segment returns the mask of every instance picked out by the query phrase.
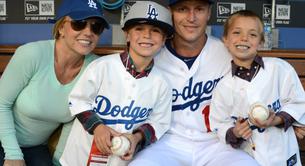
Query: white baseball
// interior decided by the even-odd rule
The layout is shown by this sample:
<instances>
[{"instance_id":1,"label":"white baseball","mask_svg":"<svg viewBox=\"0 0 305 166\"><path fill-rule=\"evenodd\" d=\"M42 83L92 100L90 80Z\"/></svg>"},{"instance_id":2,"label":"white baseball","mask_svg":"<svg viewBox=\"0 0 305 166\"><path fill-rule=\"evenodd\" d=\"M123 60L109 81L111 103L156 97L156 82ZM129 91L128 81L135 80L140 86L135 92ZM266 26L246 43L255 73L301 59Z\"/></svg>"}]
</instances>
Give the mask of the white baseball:
<instances>
[{"instance_id":1,"label":"white baseball","mask_svg":"<svg viewBox=\"0 0 305 166\"><path fill-rule=\"evenodd\" d=\"M257 119L261 121L264 121L268 119L269 115L269 111L266 107L261 104L256 104L254 105L253 105L250 112L250 116L255 119Z\"/></svg>"},{"instance_id":2,"label":"white baseball","mask_svg":"<svg viewBox=\"0 0 305 166\"><path fill-rule=\"evenodd\" d=\"M116 137L112 138L112 145L111 149L113 154L118 156L122 156L126 154L130 147L130 143L128 139L124 136L118 136L120 137Z\"/></svg>"}]
</instances>

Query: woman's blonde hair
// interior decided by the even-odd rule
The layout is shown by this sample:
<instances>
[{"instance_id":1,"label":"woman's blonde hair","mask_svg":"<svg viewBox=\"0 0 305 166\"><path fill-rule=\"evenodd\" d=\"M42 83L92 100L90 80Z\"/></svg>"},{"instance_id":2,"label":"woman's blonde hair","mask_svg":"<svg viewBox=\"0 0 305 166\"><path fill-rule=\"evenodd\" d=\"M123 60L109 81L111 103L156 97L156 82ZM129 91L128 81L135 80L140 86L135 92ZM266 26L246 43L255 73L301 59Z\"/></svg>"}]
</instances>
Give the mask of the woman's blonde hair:
<instances>
[{"instance_id":1,"label":"woman's blonde hair","mask_svg":"<svg viewBox=\"0 0 305 166\"><path fill-rule=\"evenodd\" d=\"M264 36L264 27L262 19L255 13L253 11L247 10L242 10L238 11L232 14L226 21L224 25L224 28L223 37L226 37L228 34L229 29L234 21L237 17L248 17L256 19L259 23L259 26L261 30L261 42L263 42L265 41Z\"/></svg>"},{"instance_id":2,"label":"woman's blonde hair","mask_svg":"<svg viewBox=\"0 0 305 166\"><path fill-rule=\"evenodd\" d=\"M59 30L63 25L65 20L65 17L63 17L57 21L56 22L54 25L53 30L52 34L53 32L53 35L54 39L59 39L60 35Z\"/></svg>"}]
</instances>

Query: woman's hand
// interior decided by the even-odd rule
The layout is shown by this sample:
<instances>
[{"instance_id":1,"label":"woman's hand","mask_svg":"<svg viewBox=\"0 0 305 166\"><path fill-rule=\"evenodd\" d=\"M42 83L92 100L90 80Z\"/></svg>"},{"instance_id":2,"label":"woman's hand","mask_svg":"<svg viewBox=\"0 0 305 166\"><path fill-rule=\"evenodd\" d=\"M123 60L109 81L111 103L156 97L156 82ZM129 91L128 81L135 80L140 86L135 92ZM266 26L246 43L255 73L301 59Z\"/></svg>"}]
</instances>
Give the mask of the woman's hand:
<instances>
[{"instance_id":1,"label":"woman's hand","mask_svg":"<svg viewBox=\"0 0 305 166\"><path fill-rule=\"evenodd\" d=\"M26 165L24 160L6 160L5 159L4 164L3 166L26 166Z\"/></svg>"}]
</instances>

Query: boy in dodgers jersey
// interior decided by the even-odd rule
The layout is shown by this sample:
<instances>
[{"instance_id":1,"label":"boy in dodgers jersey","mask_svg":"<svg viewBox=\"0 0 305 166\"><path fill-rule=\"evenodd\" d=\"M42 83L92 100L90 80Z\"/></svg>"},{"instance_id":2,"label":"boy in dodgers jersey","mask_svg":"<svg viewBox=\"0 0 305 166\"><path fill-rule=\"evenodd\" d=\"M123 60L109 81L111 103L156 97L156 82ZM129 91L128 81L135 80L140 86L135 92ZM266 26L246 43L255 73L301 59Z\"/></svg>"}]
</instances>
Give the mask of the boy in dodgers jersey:
<instances>
[{"instance_id":1,"label":"boy in dodgers jersey","mask_svg":"<svg viewBox=\"0 0 305 166\"><path fill-rule=\"evenodd\" d=\"M218 84L213 93L211 108L210 118L212 130L216 131L219 137L224 143L229 144L236 148L240 148L252 155L258 162L261 166L301 166L301 164L298 145L292 124L305 125L305 93L297 74L292 66L285 61L278 58L262 57L257 56L257 49L262 46L264 41L263 24L262 20L253 11L244 10L237 12L230 16L225 24L223 40L233 57L232 65L232 72L228 73ZM270 116L265 120L254 119L250 114L249 110L259 102L269 108Z\"/></svg>"},{"instance_id":2,"label":"boy in dodgers jersey","mask_svg":"<svg viewBox=\"0 0 305 166\"><path fill-rule=\"evenodd\" d=\"M254 159L244 152L233 148L220 142L216 134L212 133L209 124L209 107L212 91L222 77L229 69L231 58L225 47L220 40L205 34L205 30L211 13L210 1L204 0L188 0L176 1L171 0L170 5L175 31L174 38L166 43L166 48L162 49L159 55L156 56L155 61L157 66L162 69L162 73L166 76L170 84L173 88L172 95L173 106L172 107L172 120L170 129L159 141L146 148L135 156L134 160L128 165L133 166L164 166L168 165L173 166L221 166L225 165L236 166L249 166L258 165Z\"/></svg>"},{"instance_id":3,"label":"boy in dodgers jersey","mask_svg":"<svg viewBox=\"0 0 305 166\"><path fill-rule=\"evenodd\" d=\"M158 68L154 64L153 57L160 49L164 45L166 38L172 36L174 31L172 26L171 17L169 10L162 6L154 2L148 1L138 1L130 8L129 12L124 19L123 27L126 37L128 47L126 52L119 54L115 54L102 57L90 64L71 93L69 97L71 113L77 117L73 126L62 157L60 161L62 165L72 166L73 165L101 165L122 166L127 164L137 150L143 148L159 139L169 128L171 116L171 90L168 84ZM110 148L112 137L122 135L127 137L131 143L130 148L126 154L122 156L113 156ZM93 153L94 149L98 151L99 155Z\"/></svg>"}]
</instances>

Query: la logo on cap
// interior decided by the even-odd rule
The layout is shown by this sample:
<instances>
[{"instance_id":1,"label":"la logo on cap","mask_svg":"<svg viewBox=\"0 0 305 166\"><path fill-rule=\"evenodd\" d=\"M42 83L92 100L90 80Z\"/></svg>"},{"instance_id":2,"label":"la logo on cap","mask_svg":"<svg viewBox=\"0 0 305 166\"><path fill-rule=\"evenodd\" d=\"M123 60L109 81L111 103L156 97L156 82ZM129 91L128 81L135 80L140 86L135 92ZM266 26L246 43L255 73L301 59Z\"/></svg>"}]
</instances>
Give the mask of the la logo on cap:
<instances>
[{"instance_id":1,"label":"la logo on cap","mask_svg":"<svg viewBox=\"0 0 305 166\"><path fill-rule=\"evenodd\" d=\"M98 9L97 8L97 4L92 0L88 0L88 4L90 8Z\"/></svg>"},{"instance_id":2,"label":"la logo on cap","mask_svg":"<svg viewBox=\"0 0 305 166\"><path fill-rule=\"evenodd\" d=\"M148 11L147 14L148 18L151 19L157 20L157 16L159 15L156 10L152 5L149 5Z\"/></svg>"}]
</instances>

